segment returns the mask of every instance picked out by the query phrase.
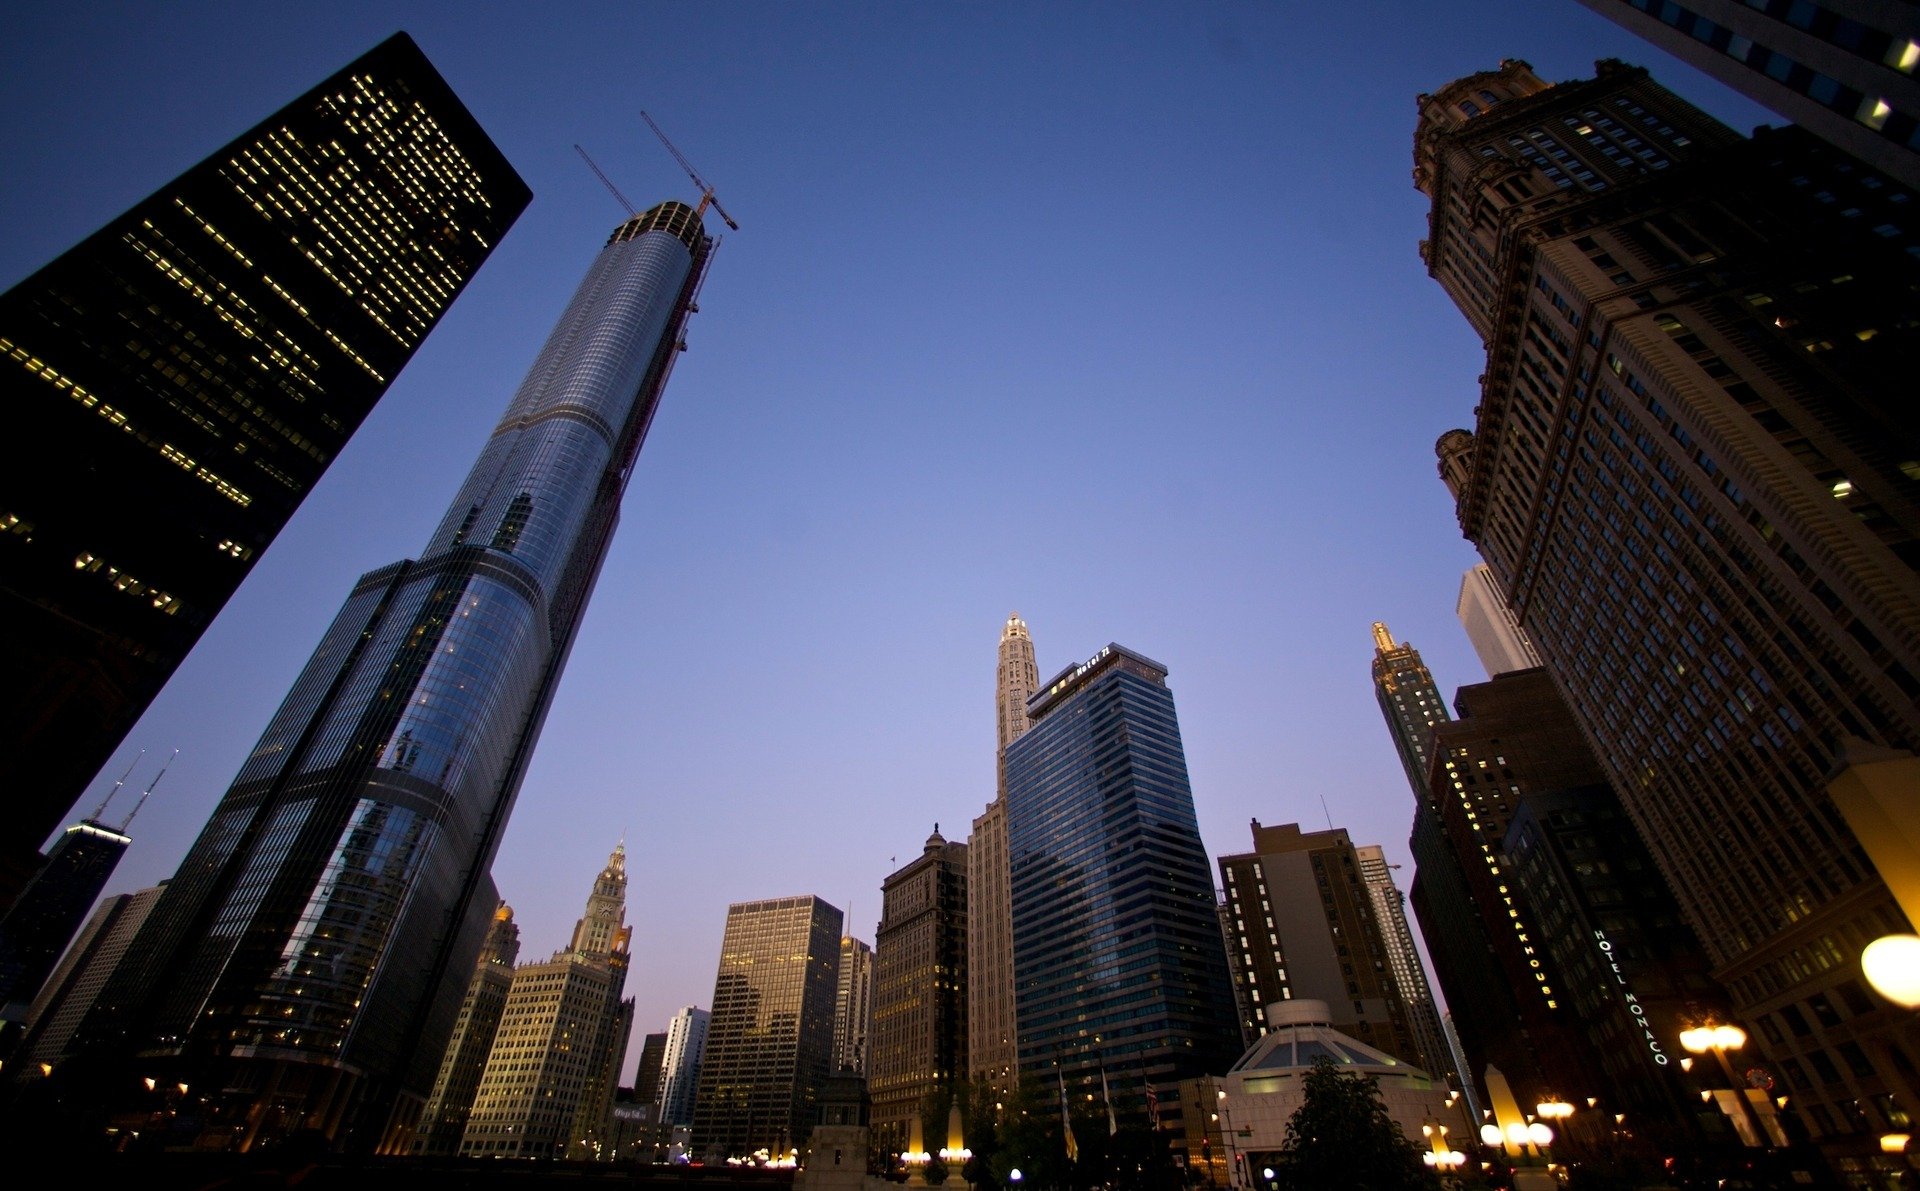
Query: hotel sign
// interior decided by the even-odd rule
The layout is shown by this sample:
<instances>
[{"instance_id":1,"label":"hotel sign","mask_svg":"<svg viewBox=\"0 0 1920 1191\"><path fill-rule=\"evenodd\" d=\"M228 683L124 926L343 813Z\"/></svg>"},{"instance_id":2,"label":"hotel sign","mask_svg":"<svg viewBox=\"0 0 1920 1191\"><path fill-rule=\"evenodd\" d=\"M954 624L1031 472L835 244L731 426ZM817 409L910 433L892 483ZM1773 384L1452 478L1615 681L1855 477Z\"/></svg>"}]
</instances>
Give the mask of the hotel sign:
<instances>
[{"instance_id":1,"label":"hotel sign","mask_svg":"<svg viewBox=\"0 0 1920 1191\"><path fill-rule=\"evenodd\" d=\"M1614 955L1614 948L1603 931L1594 929L1595 941L1605 961L1630 1013L1639 1029L1656 1065L1665 1066L1671 1062L1664 1052L1642 1005L1628 987L1622 971Z\"/></svg>"}]
</instances>

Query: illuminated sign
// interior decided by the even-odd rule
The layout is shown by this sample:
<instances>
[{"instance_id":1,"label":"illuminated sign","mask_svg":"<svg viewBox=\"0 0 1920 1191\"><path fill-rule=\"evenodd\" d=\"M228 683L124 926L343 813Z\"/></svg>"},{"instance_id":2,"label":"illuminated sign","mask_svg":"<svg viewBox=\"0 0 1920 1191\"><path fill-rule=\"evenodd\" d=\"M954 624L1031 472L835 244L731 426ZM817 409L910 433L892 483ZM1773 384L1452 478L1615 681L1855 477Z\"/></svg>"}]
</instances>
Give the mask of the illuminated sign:
<instances>
[{"instance_id":1,"label":"illuminated sign","mask_svg":"<svg viewBox=\"0 0 1920 1191\"><path fill-rule=\"evenodd\" d=\"M1056 694L1082 677L1093 668L1112 654L1113 646L1108 645L1074 669L1072 673L1053 684L1046 693L1050 696Z\"/></svg>"},{"instance_id":2,"label":"illuminated sign","mask_svg":"<svg viewBox=\"0 0 1920 1191\"><path fill-rule=\"evenodd\" d=\"M1669 1058L1662 1049L1657 1036L1651 1027L1644 1008L1627 986L1623 973L1613 954L1613 946L1603 931L1595 929L1593 933L1597 945L1606 961L1628 1009L1642 1033L1644 1042L1652 1054L1654 1063L1663 1066L1669 1065Z\"/></svg>"}]
</instances>

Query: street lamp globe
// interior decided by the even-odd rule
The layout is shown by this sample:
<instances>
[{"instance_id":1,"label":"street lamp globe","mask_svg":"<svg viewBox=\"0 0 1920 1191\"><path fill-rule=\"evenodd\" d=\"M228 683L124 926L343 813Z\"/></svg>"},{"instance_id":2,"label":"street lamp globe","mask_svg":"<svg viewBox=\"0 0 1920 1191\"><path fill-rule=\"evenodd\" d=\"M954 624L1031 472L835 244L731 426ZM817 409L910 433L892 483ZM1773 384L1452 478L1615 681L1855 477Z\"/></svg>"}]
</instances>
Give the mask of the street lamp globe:
<instances>
[{"instance_id":1,"label":"street lamp globe","mask_svg":"<svg viewBox=\"0 0 1920 1191\"><path fill-rule=\"evenodd\" d=\"M1920 936L1908 934L1893 934L1876 939L1865 948L1861 955L1862 968L1870 985L1884 997L1906 1008L1920 1008Z\"/></svg>"}]
</instances>

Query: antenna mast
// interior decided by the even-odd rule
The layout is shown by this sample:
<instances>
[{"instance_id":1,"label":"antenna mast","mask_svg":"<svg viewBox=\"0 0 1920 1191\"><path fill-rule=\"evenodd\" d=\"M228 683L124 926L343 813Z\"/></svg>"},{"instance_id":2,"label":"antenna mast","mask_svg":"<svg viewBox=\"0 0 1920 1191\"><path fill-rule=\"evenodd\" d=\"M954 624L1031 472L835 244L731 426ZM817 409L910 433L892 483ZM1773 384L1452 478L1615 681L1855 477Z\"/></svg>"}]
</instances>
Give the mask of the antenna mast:
<instances>
[{"instance_id":1,"label":"antenna mast","mask_svg":"<svg viewBox=\"0 0 1920 1191\"><path fill-rule=\"evenodd\" d=\"M164 776L173 761L177 758L179 750L175 749L167 762L142 793L133 808L117 829L123 835L148 798Z\"/></svg>"},{"instance_id":2,"label":"antenna mast","mask_svg":"<svg viewBox=\"0 0 1920 1191\"><path fill-rule=\"evenodd\" d=\"M145 754L142 748L120 779L116 781L111 789L90 817L94 821L100 821L108 805L124 784L131 773L132 769Z\"/></svg>"},{"instance_id":3,"label":"antenna mast","mask_svg":"<svg viewBox=\"0 0 1920 1191\"><path fill-rule=\"evenodd\" d=\"M729 215L714 196L713 188L702 179L688 160L674 145L646 112L642 110L640 115L703 194L695 215L703 214L710 204L731 230L739 231L739 226Z\"/></svg>"}]
</instances>

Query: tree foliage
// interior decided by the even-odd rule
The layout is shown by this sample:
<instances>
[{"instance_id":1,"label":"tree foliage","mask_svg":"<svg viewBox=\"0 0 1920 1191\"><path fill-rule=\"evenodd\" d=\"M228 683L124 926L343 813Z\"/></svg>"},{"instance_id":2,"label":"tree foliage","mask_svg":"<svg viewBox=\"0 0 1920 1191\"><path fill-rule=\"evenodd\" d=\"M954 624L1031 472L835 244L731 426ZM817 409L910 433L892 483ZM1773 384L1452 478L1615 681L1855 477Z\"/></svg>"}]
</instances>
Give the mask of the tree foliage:
<instances>
[{"instance_id":1,"label":"tree foliage","mask_svg":"<svg viewBox=\"0 0 1920 1191\"><path fill-rule=\"evenodd\" d=\"M1438 1191L1440 1181L1424 1164L1418 1150L1388 1113L1373 1076L1342 1072L1324 1056L1303 1077L1304 1100L1289 1122L1285 1140L1275 1165L1275 1183L1281 1191L1326 1191L1329 1187L1350 1191Z\"/></svg>"}]
</instances>

